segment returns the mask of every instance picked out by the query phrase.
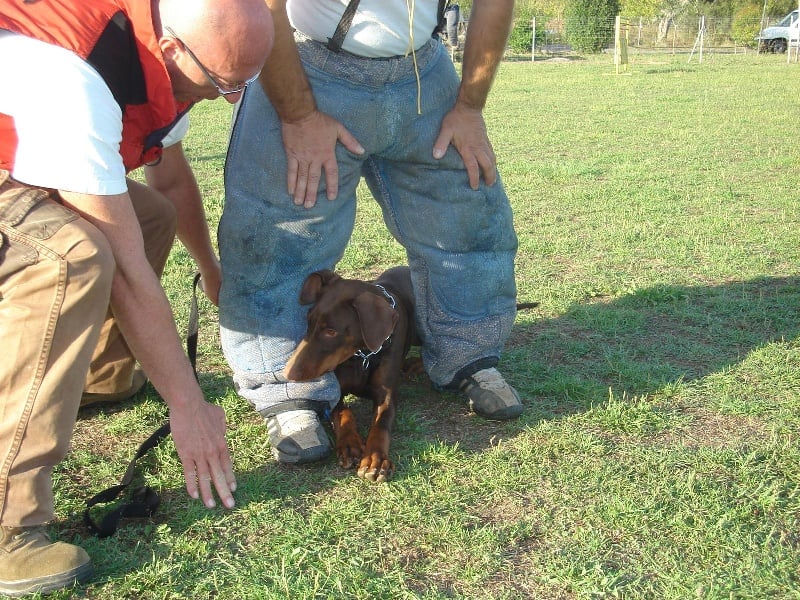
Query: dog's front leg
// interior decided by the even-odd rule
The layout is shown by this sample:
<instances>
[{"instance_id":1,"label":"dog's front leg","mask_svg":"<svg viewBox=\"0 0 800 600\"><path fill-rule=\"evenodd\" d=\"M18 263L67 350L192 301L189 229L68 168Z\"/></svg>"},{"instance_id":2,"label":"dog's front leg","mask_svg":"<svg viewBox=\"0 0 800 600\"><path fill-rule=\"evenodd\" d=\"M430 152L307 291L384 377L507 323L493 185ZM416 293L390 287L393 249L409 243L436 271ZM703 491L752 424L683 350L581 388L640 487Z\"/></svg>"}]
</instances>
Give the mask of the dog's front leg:
<instances>
[{"instance_id":1,"label":"dog's front leg","mask_svg":"<svg viewBox=\"0 0 800 600\"><path fill-rule=\"evenodd\" d=\"M374 482L384 482L390 480L395 471L395 467L389 456L390 439L395 415L396 407L395 396L397 392L393 389L384 387L378 397L383 397L382 401L377 398L374 402L374 411L373 422L368 433L365 452L360 462L358 470L358 476Z\"/></svg>"},{"instance_id":2,"label":"dog's front leg","mask_svg":"<svg viewBox=\"0 0 800 600\"><path fill-rule=\"evenodd\" d=\"M333 411L331 417L331 421L335 437L335 444L339 465L344 468L352 468L356 467L364 454L365 447L361 436L358 432L355 416L350 408L341 399Z\"/></svg>"}]
</instances>

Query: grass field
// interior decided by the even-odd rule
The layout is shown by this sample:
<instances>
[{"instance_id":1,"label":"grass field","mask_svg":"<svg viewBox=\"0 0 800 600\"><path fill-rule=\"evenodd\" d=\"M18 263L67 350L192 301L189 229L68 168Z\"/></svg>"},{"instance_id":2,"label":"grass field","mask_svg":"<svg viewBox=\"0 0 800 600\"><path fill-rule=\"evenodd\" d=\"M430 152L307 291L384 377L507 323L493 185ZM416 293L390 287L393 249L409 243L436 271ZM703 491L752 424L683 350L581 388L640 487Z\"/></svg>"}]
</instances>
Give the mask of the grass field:
<instances>
[{"instance_id":1,"label":"grass field","mask_svg":"<svg viewBox=\"0 0 800 600\"><path fill-rule=\"evenodd\" d=\"M588 60L504 62L485 114L512 205L520 242L517 274L520 300L541 302L540 308L520 313L499 367L525 398L526 413L514 423L490 423L469 412L457 396L435 393L424 378L406 381L392 448L398 471L391 484L373 485L338 467L334 458L308 467L281 466L271 458L262 420L235 393L217 342L216 311L204 300L200 356L201 382L210 399L225 406L239 486L235 510L208 510L186 496L173 444L167 441L144 461L145 481L161 491L163 505L153 520L127 521L116 537L100 540L90 537L80 517L85 497L117 482L139 442L167 416L152 389L136 402L82 412L71 453L55 474L58 516L51 533L81 544L91 553L98 573L93 583L72 593L78 597L155 599L482 598L583 599L800 598L800 226L797 128L799 67L778 56L705 56L702 65L683 56L634 57L629 73L616 76L610 55ZM187 145L215 227L223 205L221 173L231 108L221 101L198 106ZM339 270L349 275L369 277L405 257L385 230L376 204L363 195L356 232ZM183 249L175 247L164 282L182 330L186 325L192 264Z\"/></svg>"}]
</instances>

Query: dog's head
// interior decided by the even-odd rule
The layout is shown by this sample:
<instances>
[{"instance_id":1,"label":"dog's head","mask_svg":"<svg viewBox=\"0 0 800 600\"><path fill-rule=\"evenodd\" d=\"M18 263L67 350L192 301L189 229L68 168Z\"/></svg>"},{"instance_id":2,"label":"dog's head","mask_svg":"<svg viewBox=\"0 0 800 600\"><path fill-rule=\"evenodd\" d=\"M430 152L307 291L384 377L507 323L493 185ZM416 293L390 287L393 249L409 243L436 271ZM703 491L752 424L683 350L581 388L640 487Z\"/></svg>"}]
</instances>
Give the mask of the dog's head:
<instances>
[{"instance_id":1,"label":"dog's head","mask_svg":"<svg viewBox=\"0 0 800 600\"><path fill-rule=\"evenodd\" d=\"M330 270L315 272L308 276L302 287L299 298L300 304L306 305L313 304L308 313L306 334L288 361L283 374L289 379L296 381L311 380L333 370L360 350L377 351L391 334L399 318L399 312L390 305L382 294L376 294L371 284L356 280L344 279Z\"/></svg>"}]
</instances>

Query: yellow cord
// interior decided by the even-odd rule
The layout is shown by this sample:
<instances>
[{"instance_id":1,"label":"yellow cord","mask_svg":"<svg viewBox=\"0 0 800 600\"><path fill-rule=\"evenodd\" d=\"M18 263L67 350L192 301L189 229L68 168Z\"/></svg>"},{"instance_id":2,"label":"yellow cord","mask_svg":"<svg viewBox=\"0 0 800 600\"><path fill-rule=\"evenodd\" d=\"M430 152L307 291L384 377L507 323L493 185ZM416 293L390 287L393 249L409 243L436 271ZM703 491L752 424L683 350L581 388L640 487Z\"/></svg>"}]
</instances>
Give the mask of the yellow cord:
<instances>
[{"instance_id":1,"label":"yellow cord","mask_svg":"<svg viewBox=\"0 0 800 600\"><path fill-rule=\"evenodd\" d=\"M410 44L417 84L417 108L418 114L422 114L421 109L421 84L415 50L414 35L413 24L415 5L415 0L406 0L408 16L409 16L409 24Z\"/></svg>"}]
</instances>

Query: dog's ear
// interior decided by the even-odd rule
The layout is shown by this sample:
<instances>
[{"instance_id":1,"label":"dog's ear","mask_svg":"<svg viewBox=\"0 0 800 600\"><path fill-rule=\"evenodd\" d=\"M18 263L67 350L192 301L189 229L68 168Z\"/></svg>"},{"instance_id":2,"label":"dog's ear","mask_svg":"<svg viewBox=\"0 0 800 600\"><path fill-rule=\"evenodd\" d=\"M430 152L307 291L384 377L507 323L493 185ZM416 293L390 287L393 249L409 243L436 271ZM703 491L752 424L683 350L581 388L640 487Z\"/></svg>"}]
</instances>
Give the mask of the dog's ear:
<instances>
[{"instance_id":1,"label":"dog's ear","mask_svg":"<svg viewBox=\"0 0 800 600\"><path fill-rule=\"evenodd\" d=\"M300 305L313 304L318 300L324 287L330 283L340 278L337 274L329 270L321 270L310 274L306 279L301 289L299 300Z\"/></svg>"},{"instance_id":2,"label":"dog's ear","mask_svg":"<svg viewBox=\"0 0 800 600\"><path fill-rule=\"evenodd\" d=\"M353 304L358 315L362 336L368 349L373 352L378 350L393 331L400 314L386 302L385 298L368 292L363 292L354 299Z\"/></svg>"}]
</instances>

